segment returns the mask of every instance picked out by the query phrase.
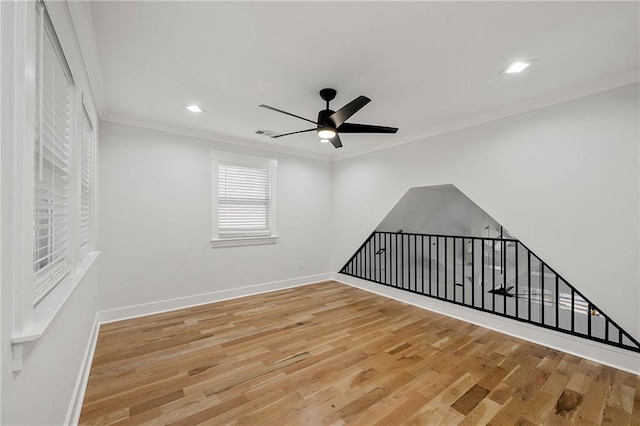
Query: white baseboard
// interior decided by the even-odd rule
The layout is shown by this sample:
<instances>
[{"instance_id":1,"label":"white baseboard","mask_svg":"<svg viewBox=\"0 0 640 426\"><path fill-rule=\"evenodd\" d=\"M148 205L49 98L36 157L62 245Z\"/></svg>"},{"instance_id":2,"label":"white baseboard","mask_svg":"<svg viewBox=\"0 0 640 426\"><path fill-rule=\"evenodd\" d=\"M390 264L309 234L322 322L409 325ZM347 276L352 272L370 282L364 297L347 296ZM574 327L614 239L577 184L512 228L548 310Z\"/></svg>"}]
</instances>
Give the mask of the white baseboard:
<instances>
[{"instance_id":1,"label":"white baseboard","mask_svg":"<svg viewBox=\"0 0 640 426\"><path fill-rule=\"evenodd\" d=\"M100 324L98 322L98 312L96 315L91 333L82 362L79 375L71 399L71 405L69 406L64 424L69 425L77 425L80 417L82 406L91 368L93 357L95 351Z\"/></svg>"},{"instance_id":2,"label":"white baseboard","mask_svg":"<svg viewBox=\"0 0 640 426\"><path fill-rule=\"evenodd\" d=\"M194 306L226 300L269 292L326 281L331 279L332 273L325 273L314 275L242 287L183 297L108 310L98 312L98 323L101 324L149 315Z\"/></svg>"},{"instance_id":3,"label":"white baseboard","mask_svg":"<svg viewBox=\"0 0 640 426\"><path fill-rule=\"evenodd\" d=\"M542 328L478 311L453 304L360 279L334 272L332 279L338 282L405 303L430 311L451 317L518 338L616 368L640 376L640 355L633 352L566 334Z\"/></svg>"},{"instance_id":4,"label":"white baseboard","mask_svg":"<svg viewBox=\"0 0 640 426\"><path fill-rule=\"evenodd\" d=\"M332 280L424 309L451 317L515 337L571 354L638 375L640 374L640 355L568 335L517 322L404 291L380 285L356 278L336 273L324 273L310 276L231 289L103 311L97 313L92 332L85 354L66 419L67 425L77 425L88 380L92 361L94 355L100 325L106 323L210 303L280 290Z\"/></svg>"},{"instance_id":5,"label":"white baseboard","mask_svg":"<svg viewBox=\"0 0 640 426\"><path fill-rule=\"evenodd\" d=\"M92 331L85 353L81 368L66 416L65 425L77 425L80 417L82 405L89 377L92 362L95 351L100 325L106 323L158 313L226 300L312 284L332 279L332 273L320 274L273 282L265 283L226 290L143 304L97 312Z\"/></svg>"}]
</instances>

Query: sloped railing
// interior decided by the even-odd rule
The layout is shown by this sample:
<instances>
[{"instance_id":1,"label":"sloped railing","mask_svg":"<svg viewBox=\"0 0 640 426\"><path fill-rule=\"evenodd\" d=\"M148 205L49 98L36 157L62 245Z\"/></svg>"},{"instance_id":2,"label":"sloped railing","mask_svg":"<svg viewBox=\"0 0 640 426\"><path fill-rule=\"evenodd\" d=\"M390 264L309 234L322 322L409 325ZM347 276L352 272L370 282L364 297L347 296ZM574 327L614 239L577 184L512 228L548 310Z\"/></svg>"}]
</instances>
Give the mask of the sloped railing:
<instances>
[{"instance_id":1,"label":"sloped railing","mask_svg":"<svg viewBox=\"0 0 640 426\"><path fill-rule=\"evenodd\" d=\"M640 343L537 256L518 240L510 239L386 232L374 231L341 269L341 273L376 283L516 320L640 353Z\"/></svg>"}]
</instances>

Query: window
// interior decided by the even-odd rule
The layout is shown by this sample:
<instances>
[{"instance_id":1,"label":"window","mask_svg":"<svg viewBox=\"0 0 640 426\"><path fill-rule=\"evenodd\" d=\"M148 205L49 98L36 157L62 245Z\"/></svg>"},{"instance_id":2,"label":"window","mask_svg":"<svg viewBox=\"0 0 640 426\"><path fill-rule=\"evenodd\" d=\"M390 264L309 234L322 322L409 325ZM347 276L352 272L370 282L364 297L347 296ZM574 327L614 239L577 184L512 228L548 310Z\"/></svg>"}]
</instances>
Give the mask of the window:
<instances>
[{"instance_id":1,"label":"window","mask_svg":"<svg viewBox=\"0 0 640 426\"><path fill-rule=\"evenodd\" d=\"M11 352L13 372L21 370L26 360L40 345L34 344L46 333L66 302L93 266L99 254L95 249L92 234L95 194L94 181L97 134L96 128L97 118L92 94L66 3L51 1L15 2L8 17L15 25L2 32L10 49L2 49L3 57L15 72L1 76L12 89L8 91L7 102L13 106L2 110L2 119L15 124L2 130L8 135L2 141L14 155L16 161L3 161L2 175L9 177L10 189L6 195L12 208L7 211L7 223L13 224L8 233L3 233L3 240L11 249L7 251L6 273L15 278L8 284L19 308L12 317Z\"/></svg>"},{"instance_id":2,"label":"window","mask_svg":"<svg viewBox=\"0 0 640 426\"><path fill-rule=\"evenodd\" d=\"M275 196L277 161L263 158L219 152L212 152L213 194L213 203L212 207L213 215L213 234L212 243L214 247L234 245L255 244L261 244L275 242L276 234L275 223Z\"/></svg>"},{"instance_id":3,"label":"window","mask_svg":"<svg viewBox=\"0 0 640 426\"><path fill-rule=\"evenodd\" d=\"M87 112L83 107L82 122L81 157L80 168L80 200L79 231L80 255L82 259L90 251L92 240L91 242L93 194L93 164L94 130Z\"/></svg>"},{"instance_id":4,"label":"window","mask_svg":"<svg viewBox=\"0 0 640 426\"><path fill-rule=\"evenodd\" d=\"M49 17L44 7L40 6L38 10L38 21L36 71L36 93L34 159L33 249L34 297L36 303L71 270L70 248L71 244L71 208L72 176L71 172L73 152L71 141L73 114L73 96L74 82Z\"/></svg>"}]
</instances>

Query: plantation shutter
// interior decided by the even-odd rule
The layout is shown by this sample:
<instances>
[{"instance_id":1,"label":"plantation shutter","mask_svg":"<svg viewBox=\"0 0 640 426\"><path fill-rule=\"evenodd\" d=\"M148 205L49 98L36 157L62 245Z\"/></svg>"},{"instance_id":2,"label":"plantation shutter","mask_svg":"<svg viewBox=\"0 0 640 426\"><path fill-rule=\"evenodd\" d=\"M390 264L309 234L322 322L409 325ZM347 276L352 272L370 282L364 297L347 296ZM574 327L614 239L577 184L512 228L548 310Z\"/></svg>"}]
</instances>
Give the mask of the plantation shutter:
<instances>
[{"instance_id":1,"label":"plantation shutter","mask_svg":"<svg viewBox=\"0 0 640 426\"><path fill-rule=\"evenodd\" d=\"M71 178L70 171L72 155L71 148L71 133L73 80L51 22L44 6L39 3L38 10L37 58L36 75L36 99L34 155L34 203L33 248L34 298L36 302L60 281L71 270L70 251L70 210Z\"/></svg>"},{"instance_id":2,"label":"plantation shutter","mask_svg":"<svg viewBox=\"0 0 640 426\"><path fill-rule=\"evenodd\" d=\"M94 130L86 110L82 113L82 134L80 182L81 189L80 204L80 254L82 259L89 251L91 246L91 224L92 211L91 211L93 192L93 166L92 168Z\"/></svg>"},{"instance_id":3,"label":"plantation shutter","mask_svg":"<svg viewBox=\"0 0 640 426\"><path fill-rule=\"evenodd\" d=\"M218 167L218 233L220 238L258 237L271 235L271 172L268 168L264 168L238 165L220 161Z\"/></svg>"}]
</instances>

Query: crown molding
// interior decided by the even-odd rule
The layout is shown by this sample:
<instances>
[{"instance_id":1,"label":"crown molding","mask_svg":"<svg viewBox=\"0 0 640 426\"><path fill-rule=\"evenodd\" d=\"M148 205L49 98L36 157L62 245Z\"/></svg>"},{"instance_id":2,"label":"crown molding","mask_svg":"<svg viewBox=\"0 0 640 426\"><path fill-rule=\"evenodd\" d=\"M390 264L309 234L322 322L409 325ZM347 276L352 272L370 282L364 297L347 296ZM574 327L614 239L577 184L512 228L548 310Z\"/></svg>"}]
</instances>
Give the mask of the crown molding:
<instances>
[{"instance_id":1,"label":"crown molding","mask_svg":"<svg viewBox=\"0 0 640 426\"><path fill-rule=\"evenodd\" d=\"M127 125L213 141L256 149L327 161L337 161L367 154L373 152L428 139L432 137L456 131L524 113L624 86L640 82L640 74L636 71L632 71L556 93L536 98L513 106L468 118L433 127L421 133L417 136L407 137L388 142L373 145L367 148L329 155L325 155L281 146L267 145L241 138L221 134L143 120L119 114L106 113L101 116L101 120Z\"/></svg>"},{"instance_id":2,"label":"crown molding","mask_svg":"<svg viewBox=\"0 0 640 426\"><path fill-rule=\"evenodd\" d=\"M593 82L549 95L543 96L502 109L433 127L423 132L417 137L407 137L389 142L373 145L366 148L344 153L338 153L330 157L332 161L342 160L393 147L423 140L439 135L452 132L535 110L613 89L635 83L640 82L640 72L636 70Z\"/></svg>"},{"instance_id":3,"label":"crown molding","mask_svg":"<svg viewBox=\"0 0 640 426\"><path fill-rule=\"evenodd\" d=\"M327 161L332 161L330 156L281 146L269 145L240 138L206 131L197 130L180 126L170 125L135 118L124 115L116 114L108 112L101 117L101 120L109 122L164 132L184 136L202 139L232 145L245 147L265 151L276 152L289 155Z\"/></svg>"}]
</instances>

